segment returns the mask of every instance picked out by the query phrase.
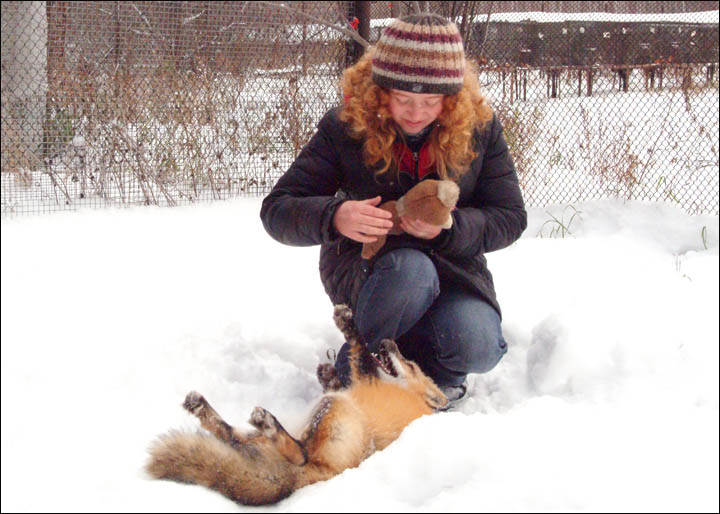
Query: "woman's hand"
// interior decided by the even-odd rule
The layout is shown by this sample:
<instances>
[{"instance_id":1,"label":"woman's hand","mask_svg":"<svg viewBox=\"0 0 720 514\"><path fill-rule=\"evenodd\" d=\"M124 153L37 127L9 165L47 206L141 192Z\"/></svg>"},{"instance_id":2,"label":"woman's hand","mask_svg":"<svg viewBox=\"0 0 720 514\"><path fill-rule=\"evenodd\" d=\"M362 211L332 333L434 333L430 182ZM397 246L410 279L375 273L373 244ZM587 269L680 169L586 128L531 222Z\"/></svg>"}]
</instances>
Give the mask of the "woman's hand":
<instances>
[{"instance_id":1,"label":"woman's hand","mask_svg":"<svg viewBox=\"0 0 720 514\"><path fill-rule=\"evenodd\" d=\"M421 220L407 217L401 217L401 222L400 227L407 233L418 238L430 240L438 236L442 230L442 226L429 224Z\"/></svg>"},{"instance_id":2,"label":"woman's hand","mask_svg":"<svg viewBox=\"0 0 720 514\"><path fill-rule=\"evenodd\" d=\"M376 242L378 235L386 235L393 226L391 213L382 209L377 208L381 201L381 196L370 199L359 201L345 201L337 208L333 220L335 227L339 233L357 242L366 243Z\"/></svg>"}]
</instances>

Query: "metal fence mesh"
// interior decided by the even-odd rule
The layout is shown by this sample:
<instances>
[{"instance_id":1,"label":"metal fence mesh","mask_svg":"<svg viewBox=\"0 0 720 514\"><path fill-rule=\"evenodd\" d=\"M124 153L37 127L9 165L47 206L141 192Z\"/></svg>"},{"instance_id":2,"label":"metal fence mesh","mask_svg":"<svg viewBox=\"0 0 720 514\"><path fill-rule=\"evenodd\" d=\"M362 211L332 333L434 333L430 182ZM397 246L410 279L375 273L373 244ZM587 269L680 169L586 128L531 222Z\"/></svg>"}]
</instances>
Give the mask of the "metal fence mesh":
<instances>
[{"instance_id":1,"label":"metal fence mesh","mask_svg":"<svg viewBox=\"0 0 720 514\"><path fill-rule=\"evenodd\" d=\"M360 2L2 2L2 215L46 212L88 206L147 204L166 205L267 193L310 137L323 114L339 102L339 76L356 54L350 38L327 25L352 26ZM419 2L429 9L456 20L464 35L467 56L478 64L480 79L504 126L528 205L571 203L593 198L612 197L676 202L691 213L718 213L718 2ZM417 2L370 2L370 42L391 18L409 12Z\"/></svg>"}]
</instances>

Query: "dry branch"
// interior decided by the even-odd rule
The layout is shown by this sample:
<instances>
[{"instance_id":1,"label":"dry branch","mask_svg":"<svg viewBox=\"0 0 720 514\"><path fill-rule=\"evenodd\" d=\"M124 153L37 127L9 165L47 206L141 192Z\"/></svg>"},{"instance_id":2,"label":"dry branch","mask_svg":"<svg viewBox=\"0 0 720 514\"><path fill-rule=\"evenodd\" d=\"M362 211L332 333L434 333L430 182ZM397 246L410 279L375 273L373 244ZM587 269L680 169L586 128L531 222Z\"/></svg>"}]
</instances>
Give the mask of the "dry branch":
<instances>
[{"instance_id":1,"label":"dry branch","mask_svg":"<svg viewBox=\"0 0 720 514\"><path fill-rule=\"evenodd\" d=\"M338 31L354 40L365 48L367 48L371 44L366 40L356 31L331 22L319 17L288 6L284 4L266 1L258 1L255 3L270 7L278 8L295 15L303 17L317 23Z\"/></svg>"}]
</instances>

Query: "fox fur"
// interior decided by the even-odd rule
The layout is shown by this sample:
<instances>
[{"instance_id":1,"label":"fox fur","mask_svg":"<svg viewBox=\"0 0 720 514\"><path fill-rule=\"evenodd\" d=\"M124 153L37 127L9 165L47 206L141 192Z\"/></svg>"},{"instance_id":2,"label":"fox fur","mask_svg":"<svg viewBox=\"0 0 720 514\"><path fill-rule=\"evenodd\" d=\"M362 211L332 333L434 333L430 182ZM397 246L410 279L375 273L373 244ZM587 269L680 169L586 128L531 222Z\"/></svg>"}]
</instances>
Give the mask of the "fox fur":
<instances>
[{"instance_id":1,"label":"fox fur","mask_svg":"<svg viewBox=\"0 0 720 514\"><path fill-rule=\"evenodd\" d=\"M173 431L159 437L151 446L146 470L152 477L202 485L215 490L241 504L260 505L278 502L303 486L328 479L348 468L356 467L374 452L383 449L396 439L411 421L447 406L447 400L440 389L411 361L404 359L393 340L382 340L378 355L371 354L365 345L360 342L349 307L341 305L335 307L334 320L351 346L351 384L347 389L326 392L313 410L306 425L298 437L290 435L273 415L261 407L255 407L248 422L255 428L248 433L244 433L225 422L201 394L190 392L182 406L198 418L203 426L210 434ZM322 384L322 373L329 373L321 364L317 371Z\"/></svg>"}]
</instances>

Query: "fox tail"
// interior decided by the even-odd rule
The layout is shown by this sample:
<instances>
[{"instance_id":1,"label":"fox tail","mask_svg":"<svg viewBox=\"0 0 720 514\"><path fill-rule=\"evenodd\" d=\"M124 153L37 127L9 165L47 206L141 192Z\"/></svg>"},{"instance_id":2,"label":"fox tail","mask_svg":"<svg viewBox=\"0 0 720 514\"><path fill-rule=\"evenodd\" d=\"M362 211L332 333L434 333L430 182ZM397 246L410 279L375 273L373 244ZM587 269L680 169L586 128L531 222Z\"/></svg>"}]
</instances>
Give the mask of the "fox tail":
<instances>
[{"instance_id":1,"label":"fox tail","mask_svg":"<svg viewBox=\"0 0 720 514\"><path fill-rule=\"evenodd\" d=\"M235 448L209 435L173 431L159 437L150 447L150 458L146 466L147 472L153 477L206 486L226 496L239 503L247 505L263 505L278 502L291 494L295 488L296 475L287 461L267 447L256 445L251 442L245 443Z\"/></svg>"}]
</instances>

